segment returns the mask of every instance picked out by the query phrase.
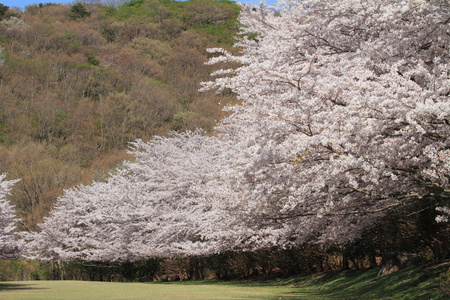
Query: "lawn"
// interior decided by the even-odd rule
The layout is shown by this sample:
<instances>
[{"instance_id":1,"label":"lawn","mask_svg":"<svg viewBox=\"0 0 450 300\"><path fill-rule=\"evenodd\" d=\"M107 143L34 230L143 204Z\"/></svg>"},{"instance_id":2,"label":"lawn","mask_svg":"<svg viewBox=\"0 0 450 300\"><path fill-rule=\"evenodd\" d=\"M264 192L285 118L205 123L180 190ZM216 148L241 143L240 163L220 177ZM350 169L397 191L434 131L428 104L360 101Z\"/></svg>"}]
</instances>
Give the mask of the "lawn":
<instances>
[{"instance_id":1,"label":"lawn","mask_svg":"<svg viewBox=\"0 0 450 300\"><path fill-rule=\"evenodd\" d=\"M211 280L201 281L162 283L120 283L69 281L44 281L4 282L0 283L0 299L99 299L242 299L271 299L275 300L286 299L432 299L448 299L449 295L445 295L440 288L441 281L440 276L449 270L450 262L438 265L410 268L398 271L381 277L377 277L377 269L345 272L337 274L324 274L309 276L299 276L279 279L224 282Z\"/></svg>"},{"instance_id":2,"label":"lawn","mask_svg":"<svg viewBox=\"0 0 450 300\"><path fill-rule=\"evenodd\" d=\"M68 281L28 281L24 282L6 282L0 283L0 299L6 300L11 299L92 299L100 300L101 299L281 299L298 299L297 289L279 286L259 286L232 284L213 284L206 282L206 285L199 282L195 284L171 283L120 283L98 282ZM304 299L309 299L306 292Z\"/></svg>"}]
</instances>

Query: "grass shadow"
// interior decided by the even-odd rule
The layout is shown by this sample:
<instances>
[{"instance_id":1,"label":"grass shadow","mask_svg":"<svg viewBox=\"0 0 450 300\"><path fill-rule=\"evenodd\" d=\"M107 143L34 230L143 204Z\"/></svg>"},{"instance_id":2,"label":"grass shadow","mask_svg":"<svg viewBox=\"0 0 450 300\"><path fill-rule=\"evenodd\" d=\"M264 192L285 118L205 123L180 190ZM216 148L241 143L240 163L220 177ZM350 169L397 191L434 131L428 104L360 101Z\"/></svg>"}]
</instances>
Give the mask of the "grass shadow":
<instances>
[{"instance_id":1,"label":"grass shadow","mask_svg":"<svg viewBox=\"0 0 450 300\"><path fill-rule=\"evenodd\" d=\"M310 299L423 299L449 299L440 288L440 284L439 279L441 274L446 273L450 266L450 262L447 261L438 265L424 265L407 268L394 272L390 274L378 277L379 268L375 268L367 270L338 272L329 272L320 274L304 276L296 276L288 278L277 278L273 280L252 280L245 282L252 286L270 286L275 285L293 287L296 292L292 293L293 297L297 291L301 299L310 292Z\"/></svg>"},{"instance_id":2,"label":"grass shadow","mask_svg":"<svg viewBox=\"0 0 450 300\"><path fill-rule=\"evenodd\" d=\"M339 299L440 299L442 295L439 291L439 283L436 279L443 272L448 269L448 265L444 265L439 266L427 267L427 266L408 268L404 269L379 277L377 276L378 268L367 271L359 271L347 272L323 282L320 284L320 294L331 298L337 295Z\"/></svg>"},{"instance_id":3,"label":"grass shadow","mask_svg":"<svg viewBox=\"0 0 450 300\"><path fill-rule=\"evenodd\" d=\"M22 283L16 283L4 282L0 282L0 293L3 291L23 290L41 290L46 288L40 288L33 285Z\"/></svg>"}]
</instances>

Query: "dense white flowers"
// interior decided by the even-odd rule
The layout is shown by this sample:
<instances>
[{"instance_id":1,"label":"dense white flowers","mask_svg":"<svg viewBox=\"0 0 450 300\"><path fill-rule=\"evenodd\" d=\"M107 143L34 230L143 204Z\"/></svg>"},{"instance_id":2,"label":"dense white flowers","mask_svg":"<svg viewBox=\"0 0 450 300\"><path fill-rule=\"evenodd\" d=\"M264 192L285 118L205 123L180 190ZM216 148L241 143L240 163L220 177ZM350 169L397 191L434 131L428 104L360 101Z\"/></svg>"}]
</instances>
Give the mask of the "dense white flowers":
<instances>
[{"instance_id":1,"label":"dense white flowers","mask_svg":"<svg viewBox=\"0 0 450 300\"><path fill-rule=\"evenodd\" d=\"M290 228L286 240L301 242L312 240L342 242L354 238L390 209L407 204L412 200L427 196L448 199L447 178L439 170L443 167L442 162L430 164L426 149L440 149L439 158L448 153L450 121L449 94L449 19L450 15L448 1L404 1L386 0L374 2L356 0L310 1L282 1L272 9L261 9L243 5L240 17L245 36L238 44L242 51L241 55L234 56L227 52L222 56L212 58L210 63L233 61L241 64L233 74L204 84L204 88L231 89L241 98L243 104L229 108L234 113L218 126L223 135L234 140L240 149L232 167L231 177L223 176L222 181L234 182L241 192L240 207L255 216ZM437 183L442 189L432 189ZM434 174L438 181L429 177Z\"/></svg>"},{"instance_id":2,"label":"dense white flowers","mask_svg":"<svg viewBox=\"0 0 450 300\"><path fill-rule=\"evenodd\" d=\"M19 253L19 247L17 242L16 223L18 220L15 213L13 206L6 200L6 196L10 193L11 188L16 181L11 181L5 180L7 174L0 174L0 258L9 258L16 257Z\"/></svg>"},{"instance_id":3,"label":"dense white flowers","mask_svg":"<svg viewBox=\"0 0 450 300\"><path fill-rule=\"evenodd\" d=\"M439 210L448 214L448 181L450 134L449 68L450 54L449 5L447 1L426 0L397 1L393 0L368 1L356 0L310 0L294 1L286 0L271 8L243 6L240 18L243 36L237 45L243 52L239 55L217 48L207 50L214 54L209 64L232 62L231 68L215 71L213 81L204 83L203 89L232 90L241 100L241 104L226 108L232 113L218 125L216 137L208 137L199 132L157 137L149 142L136 141L131 152L136 156L136 162L128 162L106 181L66 191L53 212L41 226L42 232L28 236L29 245L36 257L97 260L136 260L150 257L183 254L206 254L231 249L250 249L313 242L344 243L356 238L390 210L417 201L427 201L432 198L441 203ZM447 221L447 216L442 214L436 221Z\"/></svg>"},{"instance_id":4,"label":"dense white flowers","mask_svg":"<svg viewBox=\"0 0 450 300\"><path fill-rule=\"evenodd\" d=\"M151 141L146 143L139 140L133 143L131 153L135 155L136 161L126 162L105 182L98 182L66 191L64 196L60 198L52 213L41 225L42 232L25 235L30 257L45 259L112 261L131 261L157 257L165 257L175 255L204 255L235 248L237 244L248 244L250 239L258 235L244 224L236 215L229 215L227 211L203 198L201 192L206 181L214 177L214 173L221 165L217 161L229 146L216 138L206 136L199 132L187 132L182 134L174 133L169 137L156 137ZM269 235L262 230L260 234Z\"/></svg>"},{"instance_id":5,"label":"dense white flowers","mask_svg":"<svg viewBox=\"0 0 450 300\"><path fill-rule=\"evenodd\" d=\"M450 209L447 207L437 207L436 210L444 213L447 214L447 215L440 215L436 216L436 222L440 223L443 222L448 222L448 216L449 214L450 216Z\"/></svg>"}]
</instances>

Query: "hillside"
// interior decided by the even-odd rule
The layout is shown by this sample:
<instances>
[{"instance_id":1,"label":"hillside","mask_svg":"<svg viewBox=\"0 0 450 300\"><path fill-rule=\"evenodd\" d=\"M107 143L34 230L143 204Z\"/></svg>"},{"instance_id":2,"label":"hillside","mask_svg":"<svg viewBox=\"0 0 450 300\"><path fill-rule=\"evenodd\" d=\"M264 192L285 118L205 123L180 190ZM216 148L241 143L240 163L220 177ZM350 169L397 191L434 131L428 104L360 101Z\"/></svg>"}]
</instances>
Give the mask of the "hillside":
<instances>
[{"instance_id":1,"label":"hillside","mask_svg":"<svg viewBox=\"0 0 450 300\"><path fill-rule=\"evenodd\" d=\"M24 222L23 226L33 229L48 212L64 188L105 178L109 170L128 157L126 151L129 142L138 139L148 140L155 135L163 135L172 130L180 131L202 128L208 133L223 115L222 105L236 101L233 94L198 93L199 83L209 78L212 68L203 64L208 60L207 48L218 46L231 49L237 29L238 6L227 0L197 0L183 1L149 0L133 0L117 8L100 5L67 5L43 4L28 6L24 13L2 10L0 26L0 172L7 173L9 179L22 179L15 186L11 198Z\"/></svg>"}]
</instances>

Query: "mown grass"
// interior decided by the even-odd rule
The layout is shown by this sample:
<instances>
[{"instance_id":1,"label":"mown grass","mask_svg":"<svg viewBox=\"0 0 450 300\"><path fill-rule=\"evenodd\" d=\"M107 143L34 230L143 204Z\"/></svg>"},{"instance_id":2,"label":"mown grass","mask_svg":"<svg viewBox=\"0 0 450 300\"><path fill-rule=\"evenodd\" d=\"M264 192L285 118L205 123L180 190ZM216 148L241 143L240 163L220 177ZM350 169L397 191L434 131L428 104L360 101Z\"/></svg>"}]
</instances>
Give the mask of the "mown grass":
<instances>
[{"instance_id":1,"label":"mown grass","mask_svg":"<svg viewBox=\"0 0 450 300\"><path fill-rule=\"evenodd\" d=\"M98 282L64 281L44 281L6 282L0 283L0 299L146 299L268 299L272 300L289 299L400 299L448 299L450 295L444 293L440 286L441 275L449 271L450 262L438 265L409 268L385 276L377 277L378 269L344 272L336 274L322 274L310 276L299 276L286 278L223 282L214 280L164 283L120 283Z\"/></svg>"},{"instance_id":2,"label":"mown grass","mask_svg":"<svg viewBox=\"0 0 450 300\"><path fill-rule=\"evenodd\" d=\"M10 282L0 283L0 298L5 300L12 299L80 299L167 299L280 299L298 299L292 288L287 287L269 286L257 286L233 284L202 284L200 281L195 284L169 283L120 283L98 282L66 281L29 281L25 282Z\"/></svg>"},{"instance_id":3,"label":"mown grass","mask_svg":"<svg viewBox=\"0 0 450 300\"><path fill-rule=\"evenodd\" d=\"M450 299L450 294L445 293L442 285L450 284L450 282L442 282L441 275L450 272L450 262L446 262L437 265L421 266L406 268L390 274L378 277L378 268L360 271L350 271L333 274L323 274L317 275L273 280L264 284L280 286L288 286L301 289L306 292L307 291L319 296L320 299L434 299Z\"/></svg>"}]
</instances>

